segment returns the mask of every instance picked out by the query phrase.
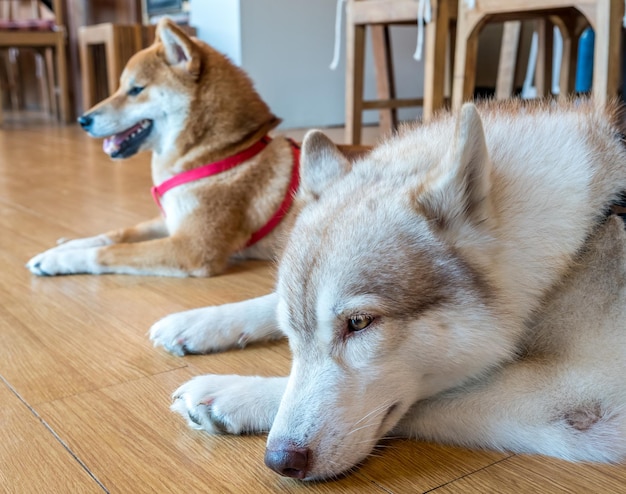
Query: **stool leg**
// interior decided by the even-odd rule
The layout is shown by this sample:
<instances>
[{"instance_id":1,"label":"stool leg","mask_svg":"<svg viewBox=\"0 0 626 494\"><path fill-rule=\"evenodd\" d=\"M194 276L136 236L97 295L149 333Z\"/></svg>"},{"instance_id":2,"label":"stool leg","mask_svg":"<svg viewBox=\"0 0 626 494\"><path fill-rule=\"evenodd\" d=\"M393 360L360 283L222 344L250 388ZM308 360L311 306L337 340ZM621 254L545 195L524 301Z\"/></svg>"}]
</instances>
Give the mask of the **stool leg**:
<instances>
[{"instance_id":1,"label":"stool leg","mask_svg":"<svg viewBox=\"0 0 626 494\"><path fill-rule=\"evenodd\" d=\"M93 53L93 49L88 43L85 34L79 29L79 53L81 68L82 105L82 111L85 112L95 105L96 101L95 100L95 80L94 76L95 72L95 66Z\"/></svg>"},{"instance_id":2,"label":"stool leg","mask_svg":"<svg viewBox=\"0 0 626 494\"><path fill-rule=\"evenodd\" d=\"M624 13L624 2L619 0L598 0L596 21L592 93L595 100L603 105L608 99L615 96L618 91L621 62L620 58L621 38L621 24Z\"/></svg>"},{"instance_id":3,"label":"stool leg","mask_svg":"<svg viewBox=\"0 0 626 494\"><path fill-rule=\"evenodd\" d=\"M389 27L385 25L373 25L371 28L373 51L376 73L377 96L379 100L385 100L389 101L395 99L395 86ZM397 127L397 110L394 108L384 108L379 111L379 126L382 134L388 134Z\"/></svg>"},{"instance_id":4,"label":"stool leg","mask_svg":"<svg viewBox=\"0 0 626 494\"><path fill-rule=\"evenodd\" d=\"M578 41L576 33L577 29L578 15L570 15L572 16L563 17L560 24L558 24L563 42L562 47L562 59L560 72L559 89L559 99L565 99L574 91L577 60L578 56Z\"/></svg>"},{"instance_id":5,"label":"stool leg","mask_svg":"<svg viewBox=\"0 0 626 494\"><path fill-rule=\"evenodd\" d=\"M346 143L355 145L360 144L361 140L362 112L364 67L365 37L365 26L352 23L350 19L350 15L348 10L348 19L346 33L347 54L346 59L346 108L345 139Z\"/></svg>"},{"instance_id":6,"label":"stool leg","mask_svg":"<svg viewBox=\"0 0 626 494\"><path fill-rule=\"evenodd\" d=\"M450 17L448 0L436 2L436 6L433 10L434 21L426 25L426 46L424 62L424 90L422 120L426 122L432 119L434 112L444 107L445 85L445 77L447 57L447 45L450 32Z\"/></svg>"},{"instance_id":7,"label":"stool leg","mask_svg":"<svg viewBox=\"0 0 626 494\"><path fill-rule=\"evenodd\" d=\"M114 93L117 88L120 74L123 69L120 65L120 62L118 54L118 46L120 41L120 37L117 28L111 24L109 37L105 45L107 73L108 96Z\"/></svg>"},{"instance_id":8,"label":"stool leg","mask_svg":"<svg viewBox=\"0 0 626 494\"><path fill-rule=\"evenodd\" d=\"M460 109L463 103L472 99L475 86L478 39L479 30L476 29L477 23L469 22L457 23L457 39L455 55L452 100L452 109L456 110ZM459 18L464 15L459 7Z\"/></svg>"},{"instance_id":9,"label":"stool leg","mask_svg":"<svg viewBox=\"0 0 626 494\"><path fill-rule=\"evenodd\" d=\"M537 21L538 40L538 61L535 76L535 85L537 92L537 96L542 97L548 97L551 93L552 70L553 56L553 24L546 19L541 19Z\"/></svg>"}]
</instances>

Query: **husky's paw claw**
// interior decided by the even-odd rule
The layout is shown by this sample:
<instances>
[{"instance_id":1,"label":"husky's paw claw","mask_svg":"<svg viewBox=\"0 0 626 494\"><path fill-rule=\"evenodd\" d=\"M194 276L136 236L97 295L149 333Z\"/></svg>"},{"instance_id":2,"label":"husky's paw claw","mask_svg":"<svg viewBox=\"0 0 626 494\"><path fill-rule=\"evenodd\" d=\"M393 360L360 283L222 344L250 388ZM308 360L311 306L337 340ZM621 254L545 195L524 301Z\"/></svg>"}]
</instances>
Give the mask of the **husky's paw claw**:
<instances>
[{"instance_id":1,"label":"husky's paw claw","mask_svg":"<svg viewBox=\"0 0 626 494\"><path fill-rule=\"evenodd\" d=\"M237 396L228 392L229 385L238 379L238 376L212 376L208 375L197 377L186 383L176 390L172 397L173 401L171 409L184 417L191 428L217 434L240 434L247 432L247 428L237 419L239 406L237 402Z\"/></svg>"},{"instance_id":2,"label":"husky's paw claw","mask_svg":"<svg viewBox=\"0 0 626 494\"><path fill-rule=\"evenodd\" d=\"M237 344L240 348L245 348L249 340L249 335L248 335L245 333L241 333L238 339Z\"/></svg>"},{"instance_id":3,"label":"husky's paw claw","mask_svg":"<svg viewBox=\"0 0 626 494\"><path fill-rule=\"evenodd\" d=\"M186 347L174 344L163 344L161 345L165 350L173 355L180 357L185 357L183 356L187 355L187 351ZM157 344L155 341L154 345L157 346Z\"/></svg>"}]
</instances>

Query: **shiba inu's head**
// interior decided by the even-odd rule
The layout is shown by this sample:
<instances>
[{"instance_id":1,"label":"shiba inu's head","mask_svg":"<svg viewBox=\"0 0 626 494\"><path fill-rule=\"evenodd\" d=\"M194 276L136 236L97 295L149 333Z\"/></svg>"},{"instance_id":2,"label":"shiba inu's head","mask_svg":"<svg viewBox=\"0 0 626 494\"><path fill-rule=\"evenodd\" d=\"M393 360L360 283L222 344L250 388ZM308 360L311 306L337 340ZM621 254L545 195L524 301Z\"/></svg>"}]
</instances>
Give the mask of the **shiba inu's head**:
<instances>
[{"instance_id":1,"label":"shiba inu's head","mask_svg":"<svg viewBox=\"0 0 626 494\"><path fill-rule=\"evenodd\" d=\"M105 138L103 149L111 158L127 158L140 151L152 151L156 154L176 158L195 146L205 144L212 149L238 142L264 125L274 127L279 121L260 98L246 74L234 65L224 56L201 41L188 37L178 26L164 18L157 27L155 41L152 45L136 54L130 59L121 76L119 89L109 97L84 113L78 120L82 127L92 136Z\"/></svg>"},{"instance_id":2,"label":"shiba inu's head","mask_svg":"<svg viewBox=\"0 0 626 494\"><path fill-rule=\"evenodd\" d=\"M457 241L468 236L488 236L491 222L491 168L480 118L474 106L464 106L454 136L427 143L404 139L385 145L352 167L319 131L308 134L303 144L302 187L311 199L298 218L280 264L277 291L279 296L278 319L282 330L288 335L294 361L287 388L268 439L266 465L284 475L307 479L327 478L345 472L366 457L380 438L392 430L414 402L461 383L483 371L485 363L501 360L511 346L491 328L503 322L493 304L494 294L489 280L465 257Z\"/></svg>"}]
</instances>

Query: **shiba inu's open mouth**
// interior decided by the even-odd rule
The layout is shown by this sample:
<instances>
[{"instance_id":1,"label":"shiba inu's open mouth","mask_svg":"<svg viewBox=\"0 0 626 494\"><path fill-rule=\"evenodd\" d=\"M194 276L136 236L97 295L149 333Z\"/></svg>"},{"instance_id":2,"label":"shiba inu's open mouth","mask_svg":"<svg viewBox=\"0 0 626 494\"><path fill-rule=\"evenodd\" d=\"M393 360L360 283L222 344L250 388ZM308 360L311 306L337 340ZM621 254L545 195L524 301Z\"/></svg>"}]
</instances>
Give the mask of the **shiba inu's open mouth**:
<instances>
[{"instance_id":1,"label":"shiba inu's open mouth","mask_svg":"<svg viewBox=\"0 0 626 494\"><path fill-rule=\"evenodd\" d=\"M138 152L141 144L148 136L152 130L153 124L152 120L145 119L130 128L122 132L118 133L106 138L103 143L103 151L112 158L126 158L131 156Z\"/></svg>"}]
</instances>

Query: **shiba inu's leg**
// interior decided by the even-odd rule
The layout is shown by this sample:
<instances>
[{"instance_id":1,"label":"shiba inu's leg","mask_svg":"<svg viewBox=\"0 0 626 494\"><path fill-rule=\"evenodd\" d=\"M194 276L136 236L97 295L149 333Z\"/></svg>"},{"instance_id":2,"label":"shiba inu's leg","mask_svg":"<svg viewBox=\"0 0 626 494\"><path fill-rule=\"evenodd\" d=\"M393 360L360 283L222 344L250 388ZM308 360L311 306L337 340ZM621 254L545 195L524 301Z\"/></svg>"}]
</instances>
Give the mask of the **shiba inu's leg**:
<instances>
[{"instance_id":1,"label":"shiba inu's leg","mask_svg":"<svg viewBox=\"0 0 626 494\"><path fill-rule=\"evenodd\" d=\"M41 265L51 263L46 259L51 259L58 255L62 251L72 250L89 249L111 245L117 243L132 243L166 237L168 233L165 223L161 217L144 222L138 224L133 227L111 231L97 236L68 240L60 239L57 246L35 256L27 262L27 267L35 274L42 275L55 273L42 272Z\"/></svg>"},{"instance_id":2,"label":"shiba inu's leg","mask_svg":"<svg viewBox=\"0 0 626 494\"><path fill-rule=\"evenodd\" d=\"M163 217L161 216L155 218L138 224L133 227L116 230L108 232L105 235L112 240L113 243L132 243L167 237L169 233Z\"/></svg>"},{"instance_id":3,"label":"shiba inu's leg","mask_svg":"<svg viewBox=\"0 0 626 494\"><path fill-rule=\"evenodd\" d=\"M205 375L196 377L183 385L174 392L171 409L184 417L192 428L213 433L227 433L234 434L267 432L271 427L287 383L287 378L276 377L268 378L253 376L221 375Z\"/></svg>"},{"instance_id":4,"label":"shiba inu's leg","mask_svg":"<svg viewBox=\"0 0 626 494\"><path fill-rule=\"evenodd\" d=\"M248 343L275 339L284 336L277 328L276 314L277 296L273 293L268 295L240 302L196 309L172 314L156 322L150 330L150 338L156 346L162 346L171 353L178 355L205 353L220 351L236 346L244 346Z\"/></svg>"},{"instance_id":5,"label":"shiba inu's leg","mask_svg":"<svg viewBox=\"0 0 626 494\"><path fill-rule=\"evenodd\" d=\"M228 253L211 250L209 246L200 245L196 239L181 234L164 238L132 243L113 244L97 247L52 250L45 253L39 258L33 260L28 267L37 275L51 275L84 273L99 274L112 273L142 275L181 276L210 276L222 270L227 263Z\"/></svg>"}]
</instances>

